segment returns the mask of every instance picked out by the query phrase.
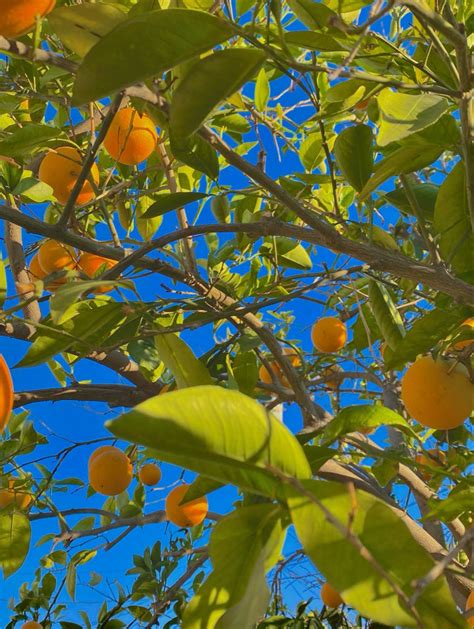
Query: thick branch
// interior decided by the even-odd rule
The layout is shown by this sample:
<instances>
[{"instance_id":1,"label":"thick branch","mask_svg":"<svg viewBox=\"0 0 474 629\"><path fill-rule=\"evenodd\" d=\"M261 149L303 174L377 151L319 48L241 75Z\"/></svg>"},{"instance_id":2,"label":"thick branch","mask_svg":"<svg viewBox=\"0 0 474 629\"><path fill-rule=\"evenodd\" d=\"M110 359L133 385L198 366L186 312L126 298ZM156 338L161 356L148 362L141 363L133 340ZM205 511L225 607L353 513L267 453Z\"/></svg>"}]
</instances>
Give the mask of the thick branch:
<instances>
[{"instance_id":1,"label":"thick branch","mask_svg":"<svg viewBox=\"0 0 474 629\"><path fill-rule=\"evenodd\" d=\"M34 403L45 402L55 402L67 400L103 402L113 407L132 407L148 398L150 396L135 388L121 385L99 385L79 384L61 388L52 388L21 392L15 393L14 402L14 408L16 408Z\"/></svg>"}]
</instances>

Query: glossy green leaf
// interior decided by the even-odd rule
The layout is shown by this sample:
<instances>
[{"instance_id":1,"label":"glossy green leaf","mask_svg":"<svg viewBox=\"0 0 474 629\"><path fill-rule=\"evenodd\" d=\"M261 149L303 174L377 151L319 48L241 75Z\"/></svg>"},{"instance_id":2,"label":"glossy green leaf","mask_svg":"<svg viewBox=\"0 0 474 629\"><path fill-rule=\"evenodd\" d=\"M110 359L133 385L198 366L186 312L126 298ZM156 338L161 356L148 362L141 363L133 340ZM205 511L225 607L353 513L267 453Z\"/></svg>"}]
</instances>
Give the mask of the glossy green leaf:
<instances>
[{"instance_id":1,"label":"glossy green leaf","mask_svg":"<svg viewBox=\"0 0 474 629\"><path fill-rule=\"evenodd\" d=\"M405 333L403 322L388 291L383 284L371 279L368 284L368 292L370 305L378 326L385 340L390 347L395 350Z\"/></svg>"},{"instance_id":2,"label":"glossy green leaf","mask_svg":"<svg viewBox=\"0 0 474 629\"><path fill-rule=\"evenodd\" d=\"M138 230L143 240L150 241L154 236L162 224L163 219L161 215L153 217L147 218L144 217L149 208L153 205L154 201L151 197L145 196L141 196L138 201L135 208L137 230Z\"/></svg>"},{"instance_id":3,"label":"glossy green leaf","mask_svg":"<svg viewBox=\"0 0 474 629\"><path fill-rule=\"evenodd\" d=\"M324 157L324 152L321 134L317 131L312 133L308 134L301 144L299 151L299 155L302 163L306 170L310 172L320 164Z\"/></svg>"},{"instance_id":4,"label":"glossy green leaf","mask_svg":"<svg viewBox=\"0 0 474 629\"><path fill-rule=\"evenodd\" d=\"M219 522L211 534L209 552L214 569L185 609L182 625L184 629L200 629L204 627L214 627L218 629L241 629L254 626L256 622L265 612L271 595L265 577L266 572L272 568L278 558L283 540L283 532L280 509L276 505L268 503L239 508Z\"/></svg>"},{"instance_id":5,"label":"glossy green leaf","mask_svg":"<svg viewBox=\"0 0 474 629\"><path fill-rule=\"evenodd\" d=\"M428 94L412 95L393 91L387 88L382 91L377 99L381 118L377 140L377 144L383 147L393 142L397 142L427 127L437 121L446 111L449 107L449 102L445 97Z\"/></svg>"},{"instance_id":6,"label":"glossy green leaf","mask_svg":"<svg viewBox=\"0 0 474 629\"><path fill-rule=\"evenodd\" d=\"M168 212L182 207L188 204L208 197L207 194L196 192L177 192L175 193L165 194L155 197L155 201L145 212L142 217L145 219L160 216Z\"/></svg>"},{"instance_id":7,"label":"glossy green leaf","mask_svg":"<svg viewBox=\"0 0 474 629\"><path fill-rule=\"evenodd\" d=\"M254 97L256 109L261 112L265 111L270 95L270 86L267 74L264 68L261 68L257 76L257 79L255 85L255 97Z\"/></svg>"},{"instance_id":8,"label":"glossy green leaf","mask_svg":"<svg viewBox=\"0 0 474 629\"><path fill-rule=\"evenodd\" d=\"M346 533L339 531L329 520L318 504L305 495L299 494L297 488L288 488L288 503L299 540L314 564L341 595L345 602L364 616L390 626L417 627L417 622L413 615L404 607L387 579L378 572L374 565L367 561L351 543ZM349 526L352 533L356 535L378 563L409 597L413 592L413 582L423 577L434 565L434 560L415 540L397 512L375 497L360 490L348 491L346 485L339 483L308 480L302 482L305 490L310 493L345 527ZM458 629L465 629L466 624L457 610L445 578L441 576L428 586L417 600L416 609L422 620L425 629L438 629L442 626Z\"/></svg>"},{"instance_id":9,"label":"glossy green leaf","mask_svg":"<svg viewBox=\"0 0 474 629\"><path fill-rule=\"evenodd\" d=\"M75 6L57 7L48 17L48 21L64 45L78 55L83 58L91 48L105 35L117 25L126 19L126 13L116 5L104 4L80 4Z\"/></svg>"},{"instance_id":10,"label":"glossy green leaf","mask_svg":"<svg viewBox=\"0 0 474 629\"><path fill-rule=\"evenodd\" d=\"M361 405L359 406L349 406L341 410L331 421L324 430L324 443L331 443L342 436L366 428L375 428L382 425L388 425L400 427L410 431L412 431L408 423L401 415L390 409L380 405Z\"/></svg>"},{"instance_id":11,"label":"glossy green leaf","mask_svg":"<svg viewBox=\"0 0 474 629\"><path fill-rule=\"evenodd\" d=\"M203 173L215 181L218 177L219 173L219 164L216 152L207 142L198 135L195 134L187 138L182 138L178 139L171 135L170 140L171 151L176 158L182 162Z\"/></svg>"},{"instance_id":12,"label":"glossy green leaf","mask_svg":"<svg viewBox=\"0 0 474 629\"><path fill-rule=\"evenodd\" d=\"M138 405L130 412L106 424L113 434L128 441L141 444L155 449L160 460L171 462L220 482L235 484L244 489L265 495L274 496L281 494L281 484L268 469L269 465L297 478L310 478L311 471L301 446L291 432L256 401L235 390L228 390L215 386L200 386L188 388L158 396Z\"/></svg>"},{"instance_id":13,"label":"glossy green leaf","mask_svg":"<svg viewBox=\"0 0 474 629\"><path fill-rule=\"evenodd\" d=\"M422 183L410 182L411 188L414 195L417 200L418 206L422 211L425 220L432 221L437 197L439 191L439 187L433 184L427 183ZM384 200L393 205L404 213L412 215L413 210L404 190L401 186L385 195Z\"/></svg>"},{"instance_id":14,"label":"glossy green leaf","mask_svg":"<svg viewBox=\"0 0 474 629\"><path fill-rule=\"evenodd\" d=\"M23 564L25 560L30 546L31 532L31 528L29 520L27 516L21 513L13 512L0 512L0 565L5 579L18 570Z\"/></svg>"},{"instance_id":15,"label":"glossy green leaf","mask_svg":"<svg viewBox=\"0 0 474 629\"><path fill-rule=\"evenodd\" d=\"M21 128L16 129L0 141L0 155L17 158L27 157L38 151L43 150L53 142L55 142L59 139L65 138L64 132L56 128L43 124L38 124L31 123Z\"/></svg>"},{"instance_id":16,"label":"glossy green leaf","mask_svg":"<svg viewBox=\"0 0 474 629\"><path fill-rule=\"evenodd\" d=\"M337 164L346 180L359 192L361 191L369 179L373 171L374 164L373 147L373 136L372 129L368 126L360 124L346 128L342 132L338 134L334 147L334 152Z\"/></svg>"},{"instance_id":17,"label":"glossy green leaf","mask_svg":"<svg viewBox=\"0 0 474 629\"><path fill-rule=\"evenodd\" d=\"M270 238L264 243L260 249L260 254L271 257L275 263L289 268L302 269L308 270L312 268L312 262L311 258L303 245L296 243L293 239L279 236L278 237Z\"/></svg>"},{"instance_id":18,"label":"glossy green leaf","mask_svg":"<svg viewBox=\"0 0 474 629\"><path fill-rule=\"evenodd\" d=\"M243 86L246 82L252 78L265 60L265 54L259 50L248 48L234 48L216 52L199 60L182 79L175 91L171 103L170 126L171 134L177 138L186 138L199 129L211 112L223 101Z\"/></svg>"},{"instance_id":19,"label":"glossy green leaf","mask_svg":"<svg viewBox=\"0 0 474 629\"><path fill-rule=\"evenodd\" d=\"M173 373L178 388L190 387L201 385L212 384L213 381L205 365L195 357L191 349L177 334L172 333L156 334L155 341L155 345L161 359L169 370Z\"/></svg>"},{"instance_id":20,"label":"glossy green leaf","mask_svg":"<svg viewBox=\"0 0 474 629\"><path fill-rule=\"evenodd\" d=\"M465 180L465 169L462 160L453 169L440 187L435 206L433 227L439 236L439 247L444 260L459 273L471 271L474 263L472 253L474 249L474 236L471 229Z\"/></svg>"},{"instance_id":21,"label":"glossy green leaf","mask_svg":"<svg viewBox=\"0 0 474 629\"><path fill-rule=\"evenodd\" d=\"M323 51L345 51L348 49L346 45L337 40L336 38L324 33L309 31L292 31L285 33L285 42L290 45L294 45L312 50Z\"/></svg>"},{"instance_id":22,"label":"glossy green leaf","mask_svg":"<svg viewBox=\"0 0 474 629\"><path fill-rule=\"evenodd\" d=\"M444 522L449 522L456 518L468 513L472 513L474 502L474 487L470 486L451 491L448 497L442 500L434 496L428 502L429 511L424 518L426 520L436 520L440 519Z\"/></svg>"},{"instance_id":23,"label":"glossy green leaf","mask_svg":"<svg viewBox=\"0 0 474 629\"><path fill-rule=\"evenodd\" d=\"M100 40L87 54L78 70L73 95L73 104L80 105L107 96L123 88L161 73L187 60L195 57L228 39L234 32L226 21L204 12L185 9L169 9L140 14L128 19L117 26Z\"/></svg>"},{"instance_id":24,"label":"glossy green leaf","mask_svg":"<svg viewBox=\"0 0 474 629\"><path fill-rule=\"evenodd\" d=\"M312 0L288 0L288 4L292 10L300 20L310 28L317 31L326 30L330 27L330 21L336 17L336 13L327 7L325 3L319 3Z\"/></svg>"},{"instance_id":25,"label":"glossy green leaf","mask_svg":"<svg viewBox=\"0 0 474 629\"><path fill-rule=\"evenodd\" d=\"M235 379L241 392L249 395L253 395L258 379L258 370L255 353L251 351L246 352L239 352L235 357L233 363L233 370Z\"/></svg>"}]
</instances>

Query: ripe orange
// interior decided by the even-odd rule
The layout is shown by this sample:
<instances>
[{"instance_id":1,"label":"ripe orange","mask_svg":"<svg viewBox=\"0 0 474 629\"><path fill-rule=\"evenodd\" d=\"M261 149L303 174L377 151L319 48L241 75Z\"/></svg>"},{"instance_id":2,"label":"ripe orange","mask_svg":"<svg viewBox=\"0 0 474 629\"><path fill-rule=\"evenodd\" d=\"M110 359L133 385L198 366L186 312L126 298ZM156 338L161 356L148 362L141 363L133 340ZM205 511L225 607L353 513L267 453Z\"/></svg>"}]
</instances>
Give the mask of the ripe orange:
<instances>
[{"instance_id":1,"label":"ripe orange","mask_svg":"<svg viewBox=\"0 0 474 629\"><path fill-rule=\"evenodd\" d=\"M160 468L156 464L152 463L148 463L143 465L139 471L139 480L145 485L149 486L153 486L158 484L162 476Z\"/></svg>"},{"instance_id":2,"label":"ripe orange","mask_svg":"<svg viewBox=\"0 0 474 629\"><path fill-rule=\"evenodd\" d=\"M77 265L76 256L73 248L54 240L48 240L40 246L38 253L38 259L39 265L44 273L48 275L55 272L75 269Z\"/></svg>"},{"instance_id":3,"label":"ripe orange","mask_svg":"<svg viewBox=\"0 0 474 629\"><path fill-rule=\"evenodd\" d=\"M43 17L49 13L55 6L55 0L0 0L0 36L8 38L14 38L27 32L34 27L37 17Z\"/></svg>"},{"instance_id":4,"label":"ripe orange","mask_svg":"<svg viewBox=\"0 0 474 629\"><path fill-rule=\"evenodd\" d=\"M21 629L43 629L43 626L39 623L35 621L28 621L22 625Z\"/></svg>"},{"instance_id":5,"label":"ripe orange","mask_svg":"<svg viewBox=\"0 0 474 629\"><path fill-rule=\"evenodd\" d=\"M266 384L271 384L275 381L271 377L273 372L277 382L281 382L285 387L289 387L290 385L288 380L284 374L282 369L278 362L274 360L269 363L270 367L270 371L265 365L261 365L259 369L259 379ZM293 367L297 368L301 366L301 357L295 349L286 346L282 351L285 355Z\"/></svg>"},{"instance_id":6,"label":"ripe orange","mask_svg":"<svg viewBox=\"0 0 474 629\"><path fill-rule=\"evenodd\" d=\"M47 274L41 267L39 260L39 254L37 253L30 259L29 269L29 273L32 280L41 280L45 278Z\"/></svg>"},{"instance_id":7,"label":"ripe orange","mask_svg":"<svg viewBox=\"0 0 474 629\"><path fill-rule=\"evenodd\" d=\"M340 595L329 583L325 583L322 587L320 593L321 599L325 606L332 608L336 608L343 604L343 600Z\"/></svg>"},{"instance_id":8,"label":"ripe orange","mask_svg":"<svg viewBox=\"0 0 474 629\"><path fill-rule=\"evenodd\" d=\"M415 456L415 460L418 464L426 466L437 467L441 467L445 466L447 461L445 452L441 450L435 449L427 450L428 456L423 453L419 453ZM432 478L433 474L426 470L420 469L419 473L424 480L428 482Z\"/></svg>"},{"instance_id":9,"label":"ripe orange","mask_svg":"<svg viewBox=\"0 0 474 629\"><path fill-rule=\"evenodd\" d=\"M136 165L146 160L155 149L157 144L158 136L154 123L150 117L145 114L140 115L136 110L130 107L126 107L117 112L112 122L104 140L104 146L110 156L120 164L131 165Z\"/></svg>"},{"instance_id":10,"label":"ripe orange","mask_svg":"<svg viewBox=\"0 0 474 629\"><path fill-rule=\"evenodd\" d=\"M51 149L42 160L39 170L39 179L53 188L54 195L58 202L64 205L67 201L80 173L82 168L83 158L81 152L76 148L68 146L64 146L55 149ZM87 203L95 197L95 193L90 180L91 177L96 186L99 182L99 170L95 163L91 169L88 180L85 182L77 198L76 203L80 205Z\"/></svg>"},{"instance_id":11,"label":"ripe orange","mask_svg":"<svg viewBox=\"0 0 474 629\"><path fill-rule=\"evenodd\" d=\"M453 367L452 363L441 359L435 360L430 356L424 356L409 367L402 379L401 388L401 397L407 411L418 422L427 427L439 430L448 430L461 425L471 412L474 399L473 397L474 389L469 379L467 370L460 364Z\"/></svg>"},{"instance_id":12,"label":"ripe orange","mask_svg":"<svg viewBox=\"0 0 474 629\"><path fill-rule=\"evenodd\" d=\"M470 338L472 339L465 339L458 342L454 344L454 349L459 350L461 350L470 345L474 342L474 338ZM474 333L474 317L468 319L463 322L462 326L470 327L469 328L473 335Z\"/></svg>"},{"instance_id":13,"label":"ripe orange","mask_svg":"<svg viewBox=\"0 0 474 629\"><path fill-rule=\"evenodd\" d=\"M208 510L208 502L205 496L195 499L180 506L180 503L189 488L189 484L183 484L174 488L168 495L166 499L166 507L165 505L167 519L179 527L186 527L195 526L201 523L206 517Z\"/></svg>"},{"instance_id":14,"label":"ripe orange","mask_svg":"<svg viewBox=\"0 0 474 629\"><path fill-rule=\"evenodd\" d=\"M0 353L0 434L3 432L8 423L13 407L14 397L13 384L10 371L6 362Z\"/></svg>"},{"instance_id":15,"label":"ripe orange","mask_svg":"<svg viewBox=\"0 0 474 629\"><path fill-rule=\"evenodd\" d=\"M23 491L19 488L15 490L15 479L10 477L8 484L8 489L4 488L0 489L0 509L7 507L14 503L16 508L20 510L26 510L33 500L33 496L30 494Z\"/></svg>"},{"instance_id":16,"label":"ripe orange","mask_svg":"<svg viewBox=\"0 0 474 629\"><path fill-rule=\"evenodd\" d=\"M347 340L347 330L345 325L338 317L329 316L319 319L313 326L311 332L311 336L314 347L319 351L325 353L330 353L339 351L345 344Z\"/></svg>"},{"instance_id":17,"label":"ripe orange","mask_svg":"<svg viewBox=\"0 0 474 629\"><path fill-rule=\"evenodd\" d=\"M467 599L466 604L465 611L467 611L474 608L474 590L472 591L471 591ZM471 615L467 620L468 624L472 627L474 627L474 615Z\"/></svg>"},{"instance_id":18,"label":"ripe orange","mask_svg":"<svg viewBox=\"0 0 474 629\"><path fill-rule=\"evenodd\" d=\"M335 374L340 374L343 370L337 365L332 365L326 368L325 368L322 374L324 378L325 377ZM328 380L324 383L327 388L331 390L337 390L343 381L336 379L333 380Z\"/></svg>"},{"instance_id":19,"label":"ripe orange","mask_svg":"<svg viewBox=\"0 0 474 629\"><path fill-rule=\"evenodd\" d=\"M88 469L89 482L95 491L101 494L109 496L115 496L125 491L132 481L133 471L131 462L124 452L114 446L102 446L95 450L89 458Z\"/></svg>"},{"instance_id":20,"label":"ripe orange","mask_svg":"<svg viewBox=\"0 0 474 629\"><path fill-rule=\"evenodd\" d=\"M80 257L78 263L79 268L90 278L93 279L103 274L118 263L114 260L108 259L101 256L89 253L83 253ZM110 287L96 288L93 292L99 294L108 292L113 289Z\"/></svg>"}]
</instances>

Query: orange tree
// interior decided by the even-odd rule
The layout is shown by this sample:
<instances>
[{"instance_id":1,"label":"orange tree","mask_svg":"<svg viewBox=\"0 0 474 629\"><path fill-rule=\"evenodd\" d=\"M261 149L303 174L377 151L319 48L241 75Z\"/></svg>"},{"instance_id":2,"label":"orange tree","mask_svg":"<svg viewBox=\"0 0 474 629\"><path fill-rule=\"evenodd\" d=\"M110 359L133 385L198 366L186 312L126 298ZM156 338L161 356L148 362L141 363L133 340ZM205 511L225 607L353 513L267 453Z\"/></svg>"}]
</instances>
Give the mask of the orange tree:
<instances>
[{"instance_id":1,"label":"orange tree","mask_svg":"<svg viewBox=\"0 0 474 629\"><path fill-rule=\"evenodd\" d=\"M178 625L189 628L401 626L434 629L472 626L467 600L472 586L472 484L468 475L468 419L471 412L473 175L470 41L473 19L470 3L459 0L271 0L267 2L216 0L118 0L114 2L0 0L0 50L3 54L0 105L0 217L4 223L4 261L1 274L0 444L0 565L7 578L24 564L38 520L51 523L34 580L12 595L8 627L117 627ZM118 552L125 536L139 526L148 531L151 547L133 558L131 576L93 618L84 604L80 625L61 601L74 596L76 576L97 553ZM32 403L59 402L68 416L68 401L109 404L112 416L92 443L75 442L38 465L45 442ZM59 382L56 388L13 391L10 347L16 338L28 346L15 371L48 365ZM146 504L144 487L162 484L160 462L191 472L190 483L172 489L161 512ZM298 561L306 566L305 602L295 612L284 583ZM226 486L238 490L231 512L208 512L208 502ZM110 382L81 381L75 371L91 361L104 367ZM82 478L62 480L61 465L70 454L81 462ZM80 484L89 490L58 501L57 490ZM165 526L175 531L169 549L155 542ZM209 343L203 355L193 343Z\"/></svg>"}]
</instances>

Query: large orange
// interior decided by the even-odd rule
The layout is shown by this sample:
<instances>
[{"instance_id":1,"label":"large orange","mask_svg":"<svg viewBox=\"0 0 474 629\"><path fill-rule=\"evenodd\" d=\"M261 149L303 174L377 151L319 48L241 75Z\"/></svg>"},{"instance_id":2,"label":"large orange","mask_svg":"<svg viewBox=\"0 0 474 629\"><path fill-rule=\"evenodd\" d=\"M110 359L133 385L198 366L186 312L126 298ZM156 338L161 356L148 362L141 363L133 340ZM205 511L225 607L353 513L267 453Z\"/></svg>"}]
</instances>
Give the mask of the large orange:
<instances>
[{"instance_id":1,"label":"large orange","mask_svg":"<svg viewBox=\"0 0 474 629\"><path fill-rule=\"evenodd\" d=\"M183 484L176 487L167 495L165 508L167 519L179 527L186 527L195 526L201 523L206 517L208 510L208 502L205 496L196 499L181 505L181 502L189 488L189 484Z\"/></svg>"},{"instance_id":2,"label":"large orange","mask_svg":"<svg viewBox=\"0 0 474 629\"><path fill-rule=\"evenodd\" d=\"M433 467L436 468L445 466L447 461L446 455L442 450L434 449L427 450L427 454L423 453L418 453L415 457L415 462L423 466ZM432 478L433 474L426 470L421 469L419 472L423 479L428 482Z\"/></svg>"},{"instance_id":3,"label":"large orange","mask_svg":"<svg viewBox=\"0 0 474 629\"><path fill-rule=\"evenodd\" d=\"M10 371L6 362L0 353L0 434L3 432L9 420L13 407L14 397L13 384Z\"/></svg>"},{"instance_id":4,"label":"large orange","mask_svg":"<svg viewBox=\"0 0 474 629\"><path fill-rule=\"evenodd\" d=\"M313 326L311 332L311 336L314 347L319 351L325 353L330 353L339 351L345 345L347 338L347 330L345 324L336 317L330 316L319 319Z\"/></svg>"},{"instance_id":5,"label":"large orange","mask_svg":"<svg viewBox=\"0 0 474 629\"><path fill-rule=\"evenodd\" d=\"M55 7L55 0L0 0L0 36L10 38L14 38L27 32L35 26L36 18L45 16Z\"/></svg>"},{"instance_id":6,"label":"large orange","mask_svg":"<svg viewBox=\"0 0 474 629\"><path fill-rule=\"evenodd\" d=\"M28 621L22 625L21 629L43 629L43 626L39 623L35 621Z\"/></svg>"},{"instance_id":7,"label":"large orange","mask_svg":"<svg viewBox=\"0 0 474 629\"><path fill-rule=\"evenodd\" d=\"M325 583L322 587L320 593L321 599L325 606L332 608L336 608L343 604L343 600L340 595L329 583Z\"/></svg>"},{"instance_id":8,"label":"large orange","mask_svg":"<svg viewBox=\"0 0 474 629\"><path fill-rule=\"evenodd\" d=\"M466 604L465 611L467 611L474 608L474 590L472 591L471 591L467 599ZM474 614L467 619L468 624L472 627L474 627Z\"/></svg>"},{"instance_id":9,"label":"large orange","mask_svg":"<svg viewBox=\"0 0 474 629\"><path fill-rule=\"evenodd\" d=\"M474 342L474 338L469 338L460 341L454 344L454 349L459 350L461 350L470 345ZM468 319L463 322L462 326L464 326L470 328L471 335L472 334L474 334L474 317Z\"/></svg>"},{"instance_id":10,"label":"large orange","mask_svg":"<svg viewBox=\"0 0 474 629\"><path fill-rule=\"evenodd\" d=\"M108 131L104 140L104 147L113 159L122 164L129 165L136 165L147 159L155 149L157 144L158 136L154 123L150 117L145 114L140 114L134 109L130 107L126 107L117 112Z\"/></svg>"},{"instance_id":11,"label":"large orange","mask_svg":"<svg viewBox=\"0 0 474 629\"><path fill-rule=\"evenodd\" d=\"M93 279L101 275L115 266L117 262L113 260L97 255L89 253L83 253L80 257L78 263L79 268L90 278ZM110 287L104 287L102 288L98 288L93 291L96 293L106 293L113 289Z\"/></svg>"},{"instance_id":12,"label":"large orange","mask_svg":"<svg viewBox=\"0 0 474 629\"><path fill-rule=\"evenodd\" d=\"M467 370L461 365L455 365L442 359L435 360L430 356L426 356L419 359L409 367L402 379L401 394L402 400L409 415L423 425L427 427L439 430L447 430L460 426L472 411L474 389L469 379Z\"/></svg>"},{"instance_id":13,"label":"large orange","mask_svg":"<svg viewBox=\"0 0 474 629\"><path fill-rule=\"evenodd\" d=\"M149 486L153 486L158 484L162 476L160 468L156 464L152 463L148 463L143 465L139 471L139 480L145 485Z\"/></svg>"},{"instance_id":14,"label":"large orange","mask_svg":"<svg viewBox=\"0 0 474 629\"><path fill-rule=\"evenodd\" d=\"M29 269L29 273L32 280L41 280L45 278L47 274L42 268L39 261L39 254L37 253L30 259Z\"/></svg>"},{"instance_id":15,"label":"large orange","mask_svg":"<svg viewBox=\"0 0 474 629\"><path fill-rule=\"evenodd\" d=\"M73 188L82 169L83 159L81 152L76 148L68 146L64 146L55 149L51 149L42 160L39 170L39 179L53 188L54 195L58 202L62 204L66 204ZM81 205L87 203L93 199L95 195L90 179L91 177L96 186L99 182L99 171L97 165L93 164L89 175L89 179L85 181L75 203Z\"/></svg>"},{"instance_id":16,"label":"large orange","mask_svg":"<svg viewBox=\"0 0 474 629\"><path fill-rule=\"evenodd\" d=\"M101 446L89 457L88 468L89 483L95 491L101 494L109 496L115 496L125 491L132 481L133 471L132 465L127 455L122 451L114 446Z\"/></svg>"},{"instance_id":17,"label":"large orange","mask_svg":"<svg viewBox=\"0 0 474 629\"><path fill-rule=\"evenodd\" d=\"M22 488L15 489L15 479L10 477L8 484L8 489L4 488L0 489L0 510L13 504L20 510L25 510L31 503L33 499L32 495L20 489Z\"/></svg>"},{"instance_id":18,"label":"large orange","mask_svg":"<svg viewBox=\"0 0 474 629\"><path fill-rule=\"evenodd\" d=\"M76 256L73 248L69 246L54 240L46 240L40 247L38 253L38 262L43 272L47 275L55 272L73 270L76 268L77 264Z\"/></svg>"}]
</instances>

